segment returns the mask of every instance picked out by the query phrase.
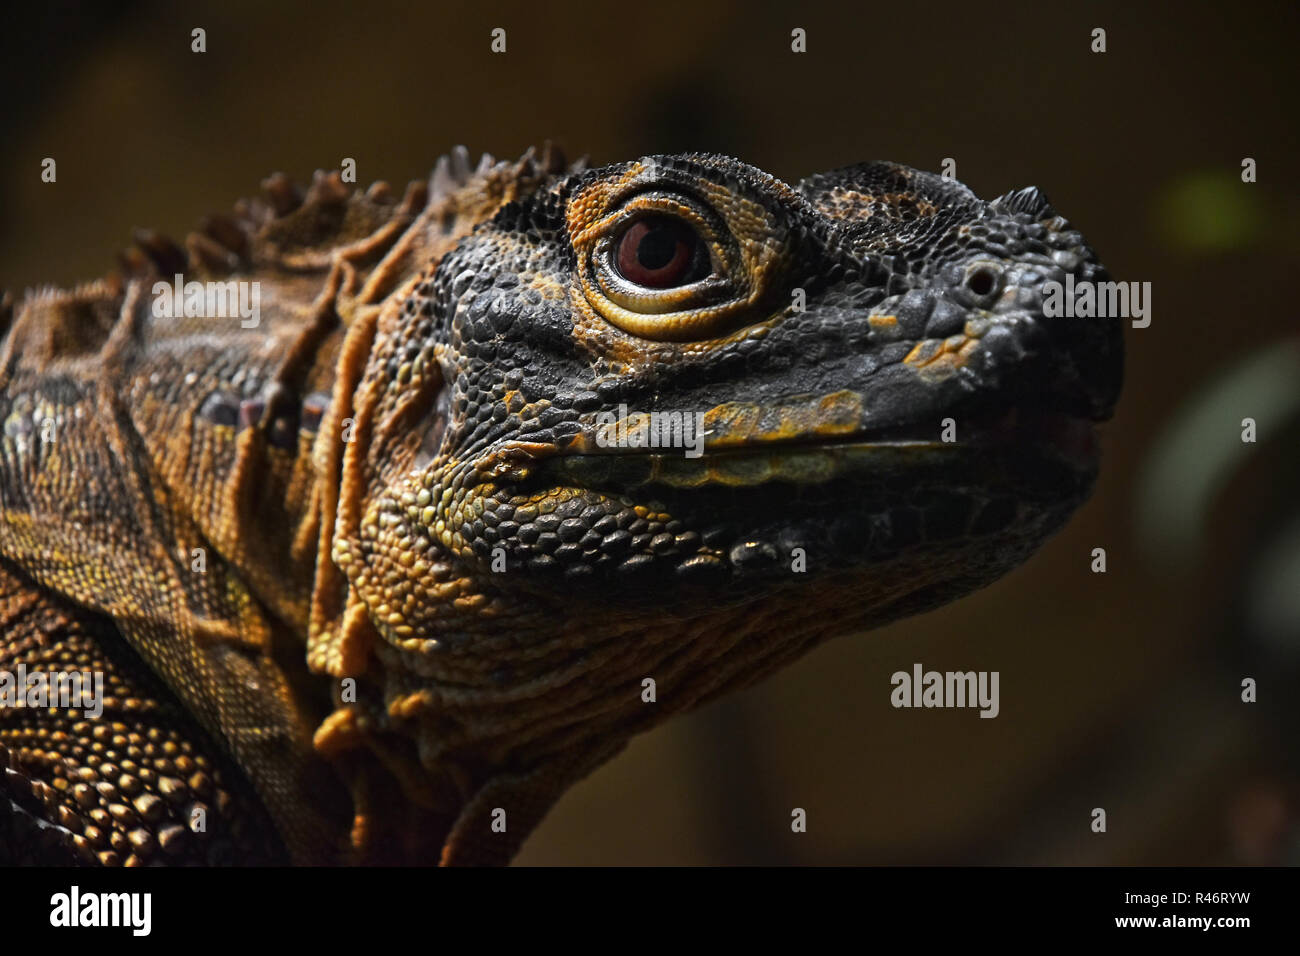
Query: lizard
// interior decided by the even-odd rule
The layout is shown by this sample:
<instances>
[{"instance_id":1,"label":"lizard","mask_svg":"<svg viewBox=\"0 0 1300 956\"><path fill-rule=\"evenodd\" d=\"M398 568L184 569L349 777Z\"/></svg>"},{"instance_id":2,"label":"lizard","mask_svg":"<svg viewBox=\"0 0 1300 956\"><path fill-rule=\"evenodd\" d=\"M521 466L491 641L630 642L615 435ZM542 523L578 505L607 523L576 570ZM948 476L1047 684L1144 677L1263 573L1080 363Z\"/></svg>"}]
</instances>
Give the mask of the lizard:
<instances>
[{"instance_id":1,"label":"lizard","mask_svg":"<svg viewBox=\"0 0 1300 956\"><path fill-rule=\"evenodd\" d=\"M511 162L454 151L400 194L382 181L364 190L320 170L305 191L278 173L230 213L210 216L181 244L142 230L110 276L67 290L42 288L0 305L0 671L102 674L103 716L89 716L69 699L0 706L0 860L27 863L506 864L564 791L660 721L768 676L830 637L860 633L955 600L1018 567L1086 501L1098 475L1097 425L1111 416L1123 375L1119 320L1048 317L1044 284L1103 280L1107 273L1079 232L1032 186L985 201L954 179L876 160L787 183L742 161L711 153L657 155L592 169L548 145ZM251 322L209 294L252 295L259 303Z\"/></svg>"}]
</instances>

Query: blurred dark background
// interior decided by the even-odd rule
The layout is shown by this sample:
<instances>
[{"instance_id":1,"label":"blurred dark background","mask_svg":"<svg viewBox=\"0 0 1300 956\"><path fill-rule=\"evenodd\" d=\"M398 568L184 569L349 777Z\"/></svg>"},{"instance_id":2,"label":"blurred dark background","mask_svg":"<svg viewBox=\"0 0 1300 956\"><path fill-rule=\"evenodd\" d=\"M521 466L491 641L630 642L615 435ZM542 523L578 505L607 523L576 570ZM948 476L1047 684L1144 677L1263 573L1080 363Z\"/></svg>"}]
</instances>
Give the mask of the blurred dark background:
<instances>
[{"instance_id":1,"label":"blurred dark background","mask_svg":"<svg viewBox=\"0 0 1300 956\"><path fill-rule=\"evenodd\" d=\"M713 2L458 5L330 2L47 4L6 10L0 61L0 289L71 283L103 274L136 226L182 236L204 213L225 208L276 169L300 179L354 156L360 181L418 179L455 143L508 158L549 137L598 164L684 148L728 152L786 179L877 157L936 171L951 156L959 178L984 198L1034 183L1083 230L1117 279L1152 282L1152 326L1129 331L1127 389L1104 436L1105 462L1096 497L1029 564L981 593L935 613L824 646L771 680L635 740L625 753L569 793L526 845L520 863L1300 863L1297 732L1300 728L1300 324L1297 320L1296 4L920 4ZM963 710L892 710L889 675L918 661L931 668L1000 670L1001 716L989 721ZM807 809L808 833L790 833L790 808ZM1240 702L1242 678L1258 680L1259 703ZM491 28L507 29L507 53L489 52ZM42 158L57 159L58 184L40 182ZM1107 809L1108 832L1089 831L1091 808ZM1241 443L1242 418L1257 419L1259 442ZM790 52L792 28L807 30L808 53ZM1108 573L1089 571L1094 547L1107 549ZM1244 157L1258 161L1258 183L1240 182ZM1107 53L1090 53L1092 28L1106 29ZM192 28L207 30L207 53L190 52Z\"/></svg>"}]
</instances>

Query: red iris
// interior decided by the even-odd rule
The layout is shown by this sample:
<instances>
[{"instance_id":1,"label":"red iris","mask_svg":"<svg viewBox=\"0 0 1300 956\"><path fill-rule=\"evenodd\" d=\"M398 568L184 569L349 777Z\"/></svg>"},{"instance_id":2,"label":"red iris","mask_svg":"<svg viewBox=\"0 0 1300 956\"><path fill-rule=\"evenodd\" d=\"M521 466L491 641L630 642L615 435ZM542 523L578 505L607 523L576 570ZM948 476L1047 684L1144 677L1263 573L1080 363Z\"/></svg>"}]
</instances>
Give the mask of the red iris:
<instances>
[{"instance_id":1,"label":"red iris","mask_svg":"<svg viewBox=\"0 0 1300 956\"><path fill-rule=\"evenodd\" d=\"M666 217L649 217L636 221L620 238L615 255L618 272L627 280L643 287L662 289L683 285L699 277L701 257L701 243L697 235L685 224L675 219Z\"/></svg>"}]
</instances>

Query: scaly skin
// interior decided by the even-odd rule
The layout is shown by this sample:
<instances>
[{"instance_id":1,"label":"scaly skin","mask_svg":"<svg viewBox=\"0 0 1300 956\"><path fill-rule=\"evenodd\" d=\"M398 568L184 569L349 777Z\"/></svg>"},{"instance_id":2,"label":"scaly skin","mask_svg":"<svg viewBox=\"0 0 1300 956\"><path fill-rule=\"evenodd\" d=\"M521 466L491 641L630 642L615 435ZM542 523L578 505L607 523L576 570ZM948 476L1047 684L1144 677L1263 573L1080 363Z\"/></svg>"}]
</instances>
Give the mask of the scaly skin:
<instances>
[{"instance_id":1,"label":"scaly skin","mask_svg":"<svg viewBox=\"0 0 1300 956\"><path fill-rule=\"evenodd\" d=\"M1108 416L1120 385L1121 347L1118 321L1043 318L1043 282L1106 277L1082 238L1031 188L984 203L959 184L890 163L869 163L787 185L735 160L709 155L659 156L587 172L549 150L514 163L467 164L461 150L398 200L381 184L360 195L321 173L304 199L280 176L232 217L213 218L180 249L151 234L124 258L125 274L70 292L38 292L20 305L0 356L1 670L21 661L110 661L118 686L112 734L64 713L0 709L0 852L19 859L124 862L244 859L250 839L274 859L273 828L294 862L507 862L557 797L641 730L772 672L830 636L859 632L957 598L1019 565L1086 499L1097 470L1091 422ZM243 330L237 318L153 316L151 286L184 270L187 279L259 281L261 324ZM704 415L703 456L672 448L609 448L613 419L665 411ZM185 799L176 797L176 747L207 768ZM207 831L176 829L213 790ZM149 722L161 712L178 740L167 753Z\"/></svg>"}]
</instances>

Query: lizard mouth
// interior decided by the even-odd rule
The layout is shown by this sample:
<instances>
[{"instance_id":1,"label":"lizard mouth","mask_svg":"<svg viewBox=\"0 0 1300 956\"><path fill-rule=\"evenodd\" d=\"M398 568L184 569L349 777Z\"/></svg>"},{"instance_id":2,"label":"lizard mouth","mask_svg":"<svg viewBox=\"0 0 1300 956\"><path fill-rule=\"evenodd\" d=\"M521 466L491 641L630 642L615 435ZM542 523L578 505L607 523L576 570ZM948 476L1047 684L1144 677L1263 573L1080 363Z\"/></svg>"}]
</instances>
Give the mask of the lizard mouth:
<instances>
[{"instance_id":1,"label":"lizard mouth","mask_svg":"<svg viewBox=\"0 0 1300 956\"><path fill-rule=\"evenodd\" d=\"M987 420L976 418L973 441L991 445L1028 445L1049 449L1058 456L1085 468L1094 466L1100 450L1095 421L1090 418L1068 413L1018 406L1014 406L1005 412Z\"/></svg>"},{"instance_id":2,"label":"lizard mouth","mask_svg":"<svg viewBox=\"0 0 1300 956\"><path fill-rule=\"evenodd\" d=\"M590 433L580 433L559 455L549 460L548 472L577 481L630 487L649 483L688 488L714 484L738 487L781 481L811 485L859 473L891 469L905 462L949 461L963 455L973 471L992 461L1001 469L1009 459L1052 460L1082 474L1097 471L1099 446L1094 420L1077 414L1018 405L998 409L948 415L953 420L946 433L940 422L847 430L821 422L802 433L790 434L790 430L752 430L741 440L733 440L735 432L709 433L706 414L703 440L696 443L655 442L655 434L642 435L638 444L631 427L595 441Z\"/></svg>"}]
</instances>

